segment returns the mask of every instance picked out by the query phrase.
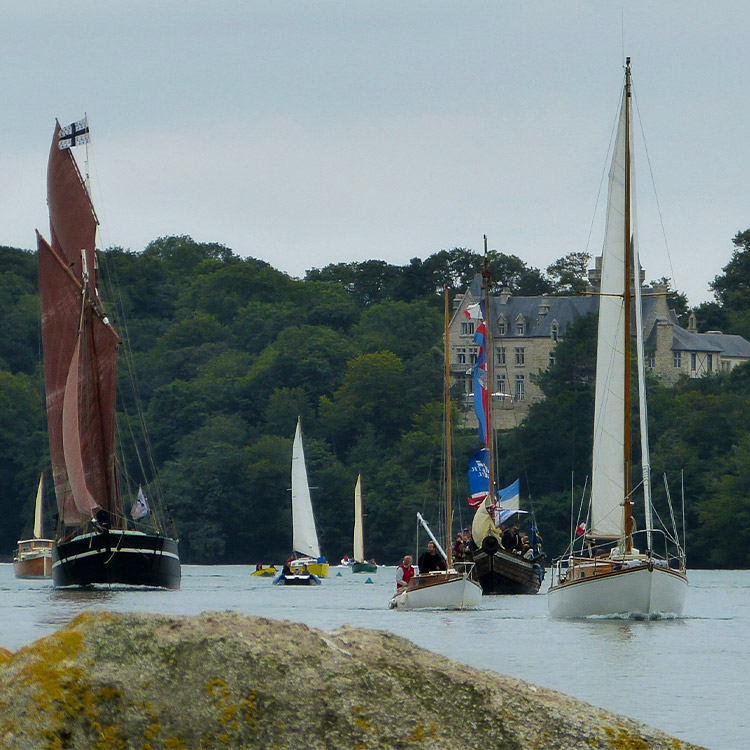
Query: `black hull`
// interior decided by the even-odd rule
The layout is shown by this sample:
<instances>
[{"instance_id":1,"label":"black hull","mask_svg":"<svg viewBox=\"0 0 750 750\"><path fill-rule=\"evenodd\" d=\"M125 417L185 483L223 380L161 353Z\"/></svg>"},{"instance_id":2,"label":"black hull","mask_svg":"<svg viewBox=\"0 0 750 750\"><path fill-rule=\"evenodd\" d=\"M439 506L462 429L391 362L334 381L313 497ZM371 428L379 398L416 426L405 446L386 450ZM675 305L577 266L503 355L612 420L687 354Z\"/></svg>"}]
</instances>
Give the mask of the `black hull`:
<instances>
[{"instance_id":1,"label":"black hull","mask_svg":"<svg viewBox=\"0 0 750 750\"><path fill-rule=\"evenodd\" d=\"M480 548L473 552L474 567L470 576L479 583L485 595L506 595L535 594L539 591L545 572L543 555L532 561L525 560L519 555L499 549L494 552L486 552Z\"/></svg>"},{"instance_id":2,"label":"black hull","mask_svg":"<svg viewBox=\"0 0 750 750\"><path fill-rule=\"evenodd\" d=\"M53 548L53 585L57 587L70 586L84 586L92 584L112 584L179 589L181 573L177 542L169 537L132 531L111 530L80 535L66 541L58 540Z\"/></svg>"}]
</instances>

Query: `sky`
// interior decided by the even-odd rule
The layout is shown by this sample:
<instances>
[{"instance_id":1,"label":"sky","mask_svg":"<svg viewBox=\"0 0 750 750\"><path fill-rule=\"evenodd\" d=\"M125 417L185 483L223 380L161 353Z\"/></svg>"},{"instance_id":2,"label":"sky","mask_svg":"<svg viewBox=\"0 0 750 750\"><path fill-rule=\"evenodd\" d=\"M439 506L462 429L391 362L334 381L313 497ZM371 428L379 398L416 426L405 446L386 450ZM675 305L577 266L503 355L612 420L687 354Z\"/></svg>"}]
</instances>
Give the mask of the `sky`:
<instances>
[{"instance_id":1,"label":"sky","mask_svg":"<svg viewBox=\"0 0 750 750\"><path fill-rule=\"evenodd\" d=\"M639 243L647 280L668 276L693 305L712 298L708 285L731 259L733 235L750 227L750 130L750 4L746 0L703 2L689 0L569 1L501 0L66 0L0 1L0 129L5 135L0 146L0 244L32 249L36 227L47 236L46 165L56 117L65 126L87 113L91 130L88 164L102 247L121 246L138 252L161 235L189 235L199 242L219 242L241 256L258 258L295 277L328 264L379 259L398 265L458 246L481 252L485 233L492 249L514 254L541 270L570 251L601 252L608 157L622 85L624 56L631 56L637 116L636 148ZM86 150L74 151L82 167Z\"/></svg>"}]
</instances>

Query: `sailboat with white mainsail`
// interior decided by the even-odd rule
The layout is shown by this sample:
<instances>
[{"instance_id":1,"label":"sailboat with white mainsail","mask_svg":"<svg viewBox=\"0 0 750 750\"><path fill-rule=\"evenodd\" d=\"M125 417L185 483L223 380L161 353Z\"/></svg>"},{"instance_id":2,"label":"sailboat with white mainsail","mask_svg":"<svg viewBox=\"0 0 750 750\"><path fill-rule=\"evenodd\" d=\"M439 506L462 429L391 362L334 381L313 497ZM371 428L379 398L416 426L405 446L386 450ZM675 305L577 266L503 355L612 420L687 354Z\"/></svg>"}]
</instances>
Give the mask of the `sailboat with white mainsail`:
<instances>
[{"instance_id":1,"label":"sailboat with white mainsail","mask_svg":"<svg viewBox=\"0 0 750 750\"><path fill-rule=\"evenodd\" d=\"M52 576L52 548L55 540L43 538L43 473L39 480L35 502L33 538L20 540L17 543L17 549L13 561L14 573L17 578L48 578Z\"/></svg>"},{"instance_id":2,"label":"sailboat with white mainsail","mask_svg":"<svg viewBox=\"0 0 750 750\"><path fill-rule=\"evenodd\" d=\"M313 511L307 474L300 418L298 418L292 450L291 473L292 516L293 539L292 544L295 556L288 561L281 573L274 580L274 584L318 584L320 579L328 576L329 564L321 555Z\"/></svg>"},{"instance_id":3,"label":"sailboat with white mainsail","mask_svg":"<svg viewBox=\"0 0 750 750\"><path fill-rule=\"evenodd\" d=\"M444 570L422 571L412 577L406 587L396 592L389 603L389 608L410 609L461 609L474 607L480 604L482 596L482 590L479 584L470 578L467 571L457 569L453 566L451 521L452 513L451 426L450 374L449 305L449 297L447 287L445 291L444 314L445 329L444 334L445 364L444 381L445 425L445 451L446 459L445 482L446 537L447 543L444 550L421 515L417 512L417 518L435 545L437 552L445 561Z\"/></svg>"},{"instance_id":4,"label":"sailboat with white mainsail","mask_svg":"<svg viewBox=\"0 0 750 750\"><path fill-rule=\"evenodd\" d=\"M552 581L548 594L549 613L554 617L621 616L644 617L681 616L687 589L685 554L676 535L654 527L651 496L639 258L634 218L631 69L628 57L617 135L609 177L607 223L603 250L598 328L590 528L583 522L567 553L553 564ZM635 313L642 482L646 529L638 534L643 540L643 550L635 547L632 511L635 490L631 485L631 307Z\"/></svg>"},{"instance_id":5,"label":"sailboat with white mainsail","mask_svg":"<svg viewBox=\"0 0 750 750\"><path fill-rule=\"evenodd\" d=\"M361 473L357 479L354 496L354 521L353 544L353 553L354 561L351 566L353 573L377 573L377 565L366 560L364 550L364 534L363 515L362 492Z\"/></svg>"}]
</instances>

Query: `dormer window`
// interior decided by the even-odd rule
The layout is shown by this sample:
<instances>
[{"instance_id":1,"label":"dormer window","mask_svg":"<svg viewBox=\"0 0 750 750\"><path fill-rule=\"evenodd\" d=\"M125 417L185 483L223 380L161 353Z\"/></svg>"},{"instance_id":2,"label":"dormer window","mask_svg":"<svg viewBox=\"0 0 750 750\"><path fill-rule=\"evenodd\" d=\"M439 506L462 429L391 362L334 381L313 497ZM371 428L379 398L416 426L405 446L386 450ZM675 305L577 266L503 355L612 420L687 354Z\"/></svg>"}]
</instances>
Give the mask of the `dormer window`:
<instances>
[{"instance_id":1,"label":"dormer window","mask_svg":"<svg viewBox=\"0 0 750 750\"><path fill-rule=\"evenodd\" d=\"M506 335L506 320L504 315L500 315L497 321L497 333L500 337Z\"/></svg>"},{"instance_id":2,"label":"dormer window","mask_svg":"<svg viewBox=\"0 0 750 750\"><path fill-rule=\"evenodd\" d=\"M551 337L554 343L558 341L559 333L559 325L556 320L551 323Z\"/></svg>"},{"instance_id":3,"label":"dormer window","mask_svg":"<svg viewBox=\"0 0 750 750\"><path fill-rule=\"evenodd\" d=\"M525 336L525 322L524 317L520 315L516 318L515 327L516 330L515 333L516 336Z\"/></svg>"}]
</instances>

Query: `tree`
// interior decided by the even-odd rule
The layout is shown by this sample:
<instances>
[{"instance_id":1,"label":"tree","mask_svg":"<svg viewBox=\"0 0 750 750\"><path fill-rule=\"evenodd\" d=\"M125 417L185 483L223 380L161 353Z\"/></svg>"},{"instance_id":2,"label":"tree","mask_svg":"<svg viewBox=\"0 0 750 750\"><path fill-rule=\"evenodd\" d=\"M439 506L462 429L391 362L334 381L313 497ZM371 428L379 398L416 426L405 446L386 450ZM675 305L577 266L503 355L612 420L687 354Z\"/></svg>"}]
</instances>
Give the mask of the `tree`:
<instances>
[{"instance_id":1,"label":"tree","mask_svg":"<svg viewBox=\"0 0 750 750\"><path fill-rule=\"evenodd\" d=\"M575 294L586 290L588 283L588 269L591 256L588 252L573 251L548 266L546 272L552 278L554 285L554 294L563 295Z\"/></svg>"}]
</instances>

